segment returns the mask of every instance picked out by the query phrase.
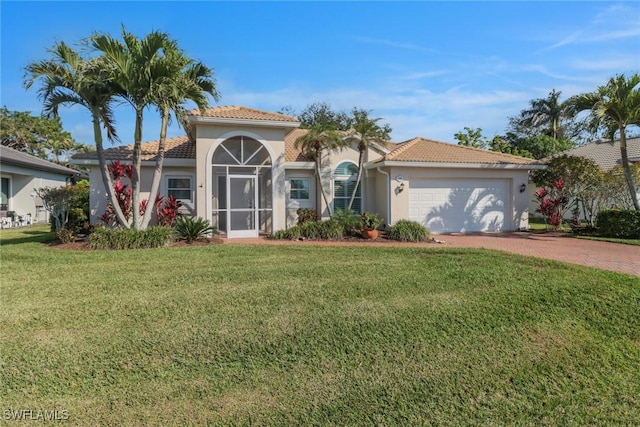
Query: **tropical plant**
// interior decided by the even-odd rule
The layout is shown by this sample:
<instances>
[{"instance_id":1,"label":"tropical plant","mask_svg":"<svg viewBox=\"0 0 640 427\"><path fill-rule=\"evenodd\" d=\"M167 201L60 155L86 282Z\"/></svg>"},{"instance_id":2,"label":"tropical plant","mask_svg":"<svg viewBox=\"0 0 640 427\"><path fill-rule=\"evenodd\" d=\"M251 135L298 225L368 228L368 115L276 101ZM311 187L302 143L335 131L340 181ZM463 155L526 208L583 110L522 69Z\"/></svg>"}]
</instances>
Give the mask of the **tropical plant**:
<instances>
[{"instance_id":1,"label":"tropical plant","mask_svg":"<svg viewBox=\"0 0 640 427\"><path fill-rule=\"evenodd\" d=\"M346 208L351 209L359 187L361 182L362 173L364 168L364 160L365 152L374 144L385 146L390 139L390 134L392 130L389 124L385 124L381 126L377 123L383 118L369 118L370 111L362 109L354 108L352 113L353 115L353 122L350 137L355 138L358 142L359 159L358 162L358 171L355 185L348 204Z\"/></svg>"},{"instance_id":2,"label":"tropical plant","mask_svg":"<svg viewBox=\"0 0 640 427\"><path fill-rule=\"evenodd\" d=\"M579 212L580 207L592 226L595 221L595 217L603 202L602 186L603 182L603 174L600 168L592 159L575 156L570 156L566 154L554 157L546 162L546 167L532 173L532 180L538 186L548 188L554 188L556 181L561 180L563 184L562 194L565 199L564 203L559 207L562 216L573 209Z\"/></svg>"},{"instance_id":3,"label":"tropical plant","mask_svg":"<svg viewBox=\"0 0 640 427\"><path fill-rule=\"evenodd\" d=\"M71 208L74 197L74 188L70 185L54 188L47 187L35 189L35 192L38 197L42 199L44 209L48 211L53 221L55 231L57 232L66 227L69 219L69 212Z\"/></svg>"},{"instance_id":4,"label":"tropical plant","mask_svg":"<svg viewBox=\"0 0 640 427\"><path fill-rule=\"evenodd\" d=\"M524 125L538 129L543 128L543 133L557 139L562 135L562 129L560 125L562 119L567 116L567 102L560 102L560 96L562 92L552 89L547 97L531 100L529 104L530 108L520 113Z\"/></svg>"},{"instance_id":5,"label":"tropical plant","mask_svg":"<svg viewBox=\"0 0 640 427\"><path fill-rule=\"evenodd\" d=\"M421 224L415 221L407 220L399 220L390 228L387 235L388 239L404 242L422 242L427 240L429 236L429 230Z\"/></svg>"},{"instance_id":6,"label":"tropical plant","mask_svg":"<svg viewBox=\"0 0 640 427\"><path fill-rule=\"evenodd\" d=\"M536 211L542 214L546 223L551 225L554 231L560 229L565 211L566 213L567 198L564 193L565 186L563 179L559 179L554 182L552 187L548 189L544 187L537 189L534 193L539 205Z\"/></svg>"},{"instance_id":7,"label":"tropical plant","mask_svg":"<svg viewBox=\"0 0 640 427\"><path fill-rule=\"evenodd\" d=\"M355 235L361 226L360 216L355 213L352 209L337 209L331 218L332 219L340 224L341 224L344 234L349 235Z\"/></svg>"},{"instance_id":8,"label":"tropical plant","mask_svg":"<svg viewBox=\"0 0 640 427\"><path fill-rule=\"evenodd\" d=\"M620 141L621 158L629 193L635 210L640 210L636 189L630 167L627 146L627 130L629 126L640 126L640 75L636 73L627 78L623 75L617 75L609 80L605 86L599 86L595 92L577 95L569 99L574 115L584 111L589 111L588 121L590 131L595 134L602 130L612 142L617 133Z\"/></svg>"},{"instance_id":9,"label":"tropical plant","mask_svg":"<svg viewBox=\"0 0 640 427\"><path fill-rule=\"evenodd\" d=\"M168 197L164 197L158 194L154 205L156 209L157 221L158 226L172 227L177 219L182 216L179 210L182 206L182 201L177 200L175 196L171 195Z\"/></svg>"},{"instance_id":10,"label":"tropical plant","mask_svg":"<svg viewBox=\"0 0 640 427\"><path fill-rule=\"evenodd\" d=\"M140 185L143 114L145 109L154 105L158 108L162 119L160 138L150 196L149 200L154 200L157 194L164 157L164 145L166 138L166 130L172 110L179 118L183 112L183 103L187 100L192 100L201 109L208 107L207 93L217 99L218 95L212 77L212 71L202 64L187 57L178 47L177 43L164 32L154 31L140 39L122 27L122 42L106 34L94 34L90 40L92 47L102 54L107 64L113 71L113 80L116 84L116 95L132 106L135 112L135 122L133 152L132 200L134 207L140 203ZM132 227L145 229L149 223L151 212L146 210L142 216L134 209L132 217Z\"/></svg>"},{"instance_id":11,"label":"tropical plant","mask_svg":"<svg viewBox=\"0 0 640 427\"><path fill-rule=\"evenodd\" d=\"M298 216L297 222L299 226L300 225L306 222L311 221L319 221L320 217L315 209L307 208L299 208L296 212Z\"/></svg>"},{"instance_id":12,"label":"tropical plant","mask_svg":"<svg viewBox=\"0 0 640 427\"><path fill-rule=\"evenodd\" d=\"M303 153L309 159L314 161L317 183L330 216L333 214L322 180L322 166L325 152L334 152L342 150L345 146L345 142L339 133L332 124L320 122L316 122L309 128L307 133L296 139L293 146L297 149L301 149Z\"/></svg>"},{"instance_id":13,"label":"tropical plant","mask_svg":"<svg viewBox=\"0 0 640 427\"><path fill-rule=\"evenodd\" d=\"M362 228L367 229L375 229L383 223L383 219L376 213L369 212L365 212L360 215L360 220Z\"/></svg>"},{"instance_id":14,"label":"tropical plant","mask_svg":"<svg viewBox=\"0 0 640 427\"><path fill-rule=\"evenodd\" d=\"M116 88L112 82L110 69L101 58L85 59L63 42L58 42L50 49L51 59L28 64L26 68L25 86L28 90L37 81L41 81L42 85L38 92L44 103L43 110L46 115L57 117L59 107L79 105L87 109L91 114L93 126L94 138L102 180L117 219L122 226L129 226L117 202L104 153L101 125L105 128L108 141L118 140L112 108Z\"/></svg>"},{"instance_id":15,"label":"tropical plant","mask_svg":"<svg viewBox=\"0 0 640 427\"><path fill-rule=\"evenodd\" d=\"M173 228L176 235L181 239L183 239L190 244L198 240L205 239L209 234L218 232L216 228L212 226L208 220L199 217L195 219L189 216L179 216L175 221Z\"/></svg>"}]
</instances>

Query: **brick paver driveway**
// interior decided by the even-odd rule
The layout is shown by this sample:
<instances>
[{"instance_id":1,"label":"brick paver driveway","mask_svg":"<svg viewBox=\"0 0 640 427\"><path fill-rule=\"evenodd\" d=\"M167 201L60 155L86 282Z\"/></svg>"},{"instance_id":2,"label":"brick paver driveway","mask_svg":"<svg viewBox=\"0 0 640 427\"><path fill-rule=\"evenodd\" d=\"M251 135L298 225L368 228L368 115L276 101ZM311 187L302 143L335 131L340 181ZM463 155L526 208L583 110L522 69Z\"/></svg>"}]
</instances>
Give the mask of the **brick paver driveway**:
<instances>
[{"instance_id":1,"label":"brick paver driveway","mask_svg":"<svg viewBox=\"0 0 640 427\"><path fill-rule=\"evenodd\" d=\"M435 237L444 242L442 246L482 248L500 250L524 255L556 260L639 276L640 276L640 246L627 245L566 237L550 234L541 234L521 232L513 233L495 233L464 235L443 235Z\"/></svg>"}]
</instances>

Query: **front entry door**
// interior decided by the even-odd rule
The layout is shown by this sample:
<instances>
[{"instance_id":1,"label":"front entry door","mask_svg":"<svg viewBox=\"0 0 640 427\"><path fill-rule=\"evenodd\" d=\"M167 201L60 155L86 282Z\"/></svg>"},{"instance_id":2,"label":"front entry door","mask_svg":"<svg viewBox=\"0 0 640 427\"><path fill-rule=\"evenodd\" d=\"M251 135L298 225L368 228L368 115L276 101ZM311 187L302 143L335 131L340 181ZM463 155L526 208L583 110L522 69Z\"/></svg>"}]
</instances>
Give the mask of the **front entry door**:
<instances>
[{"instance_id":1,"label":"front entry door","mask_svg":"<svg viewBox=\"0 0 640 427\"><path fill-rule=\"evenodd\" d=\"M257 176L253 175L228 175L228 187L229 191L227 192L228 202L227 204L230 208L228 212L228 229L227 233L229 238L254 237L258 237L258 212L257 208L258 204L257 193Z\"/></svg>"}]
</instances>

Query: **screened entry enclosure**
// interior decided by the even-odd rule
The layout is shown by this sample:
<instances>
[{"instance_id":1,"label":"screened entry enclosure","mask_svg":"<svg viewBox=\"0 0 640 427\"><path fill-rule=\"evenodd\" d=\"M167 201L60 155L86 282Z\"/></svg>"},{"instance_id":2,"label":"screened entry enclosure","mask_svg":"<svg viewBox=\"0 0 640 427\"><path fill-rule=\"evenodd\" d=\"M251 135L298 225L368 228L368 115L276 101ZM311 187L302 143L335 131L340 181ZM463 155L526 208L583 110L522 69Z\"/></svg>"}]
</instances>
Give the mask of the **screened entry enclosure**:
<instances>
[{"instance_id":1,"label":"screened entry enclosure","mask_svg":"<svg viewBox=\"0 0 640 427\"><path fill-rule=\"evenodd\" d=\"M271 233L273 229L272 194L272 161L266 148L257 140L244 136L238 136L226 140L216 148L212 158L212 225L216 226L221 232L225 232L229 238L246 237L256 237L261 233Z\"/></svg>"}]
</instances>

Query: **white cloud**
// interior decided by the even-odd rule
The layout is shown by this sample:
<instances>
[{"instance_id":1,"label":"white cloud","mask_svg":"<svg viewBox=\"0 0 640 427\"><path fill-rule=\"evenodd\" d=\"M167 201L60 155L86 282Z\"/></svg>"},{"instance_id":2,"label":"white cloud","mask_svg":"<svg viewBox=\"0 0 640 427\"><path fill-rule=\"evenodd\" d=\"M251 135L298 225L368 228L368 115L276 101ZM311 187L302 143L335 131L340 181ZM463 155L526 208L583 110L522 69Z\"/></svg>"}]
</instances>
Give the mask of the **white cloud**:
<instances>
[{"instance_id":1,"label":"white cloud","mask_svg":"<svg viewBox=\"0 0 640 427\"><path fill-rule=\"evenodd\" d=\"M396 48L421 52L426 53L434 53L437 51L434 49L425 47L411 43L399 42L391 40L373 38L369 37L355 36L354 40L365 43L370 44L374 44Z\"/></svg>"}]
</instances>

